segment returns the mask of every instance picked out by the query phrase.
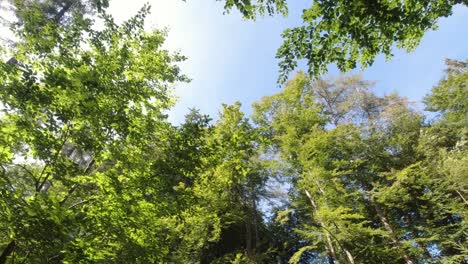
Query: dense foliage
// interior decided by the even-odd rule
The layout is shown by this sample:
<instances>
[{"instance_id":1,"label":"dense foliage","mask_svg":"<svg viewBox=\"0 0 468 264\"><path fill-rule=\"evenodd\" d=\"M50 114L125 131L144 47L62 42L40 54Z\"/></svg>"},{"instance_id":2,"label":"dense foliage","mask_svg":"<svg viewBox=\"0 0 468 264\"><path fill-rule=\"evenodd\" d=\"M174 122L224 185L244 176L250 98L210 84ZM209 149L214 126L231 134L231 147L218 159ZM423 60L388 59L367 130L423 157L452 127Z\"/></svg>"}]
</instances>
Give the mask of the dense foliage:
<instances>
[{"instance_id":1,"label":"dense foliage","mask_svg":"<svg viewBox=\"0 0 468 264\"><path fill-rule=\"evenodd\" d=\"M334 80L320 80L311 82L302 72L289 82L284 91L276 95L264 98L256 104L254 120L264 128L275 149L288 166L293 188L291 207L286 214L298 214L300 225L296 232L309 242L292 257L290 262L297 263L301 261L301 254L307 251L315 252L318 258L328 259L329 263L423 263L427 262L462 263L467 255L466 194L466 150L467 115L466 102L468 79L466 64L450 60L448 74L426 99L429 110L439 110L442 116L431 123L424 122L423 116L412 109L405 99L395 94L378 97L370 91L370 83L362 80L359 76L345 77Z\"/></svg>"},{"instance_id":2,"label":"dense foliage","mask_svg":"<svg viewBox=\"0 0 468 264\"><path fill-rule=\"evenodd\" d=\"M277 94L263 98L255 104L251 120L240 109L240 103L224 105L217 121L192 109L182 124L175 126L168 121L166 112L174 104L170 88L178 82L188 81L176 64L186 58L162 48L166 32L158 30L144 31L144 21L149 11L148 6L120 26L104 11L108 1L12 1L18 20L13 28L17 38L14 46L2 46L0 68L0 263L408 263L463 263L468 261L467 211L468 165L468 61L447 60L447 73L424 100L428 111L434 112L436 117L430 119L414 109L406 99L396 94L379 96L371 90L375 84L356 76L311 79L301 71ZM244 9L245 15L285 9L281 1L257 1L256 9ZM226 8L245 6L251 2L227 1Z\"/></svg>"}]
</instances>

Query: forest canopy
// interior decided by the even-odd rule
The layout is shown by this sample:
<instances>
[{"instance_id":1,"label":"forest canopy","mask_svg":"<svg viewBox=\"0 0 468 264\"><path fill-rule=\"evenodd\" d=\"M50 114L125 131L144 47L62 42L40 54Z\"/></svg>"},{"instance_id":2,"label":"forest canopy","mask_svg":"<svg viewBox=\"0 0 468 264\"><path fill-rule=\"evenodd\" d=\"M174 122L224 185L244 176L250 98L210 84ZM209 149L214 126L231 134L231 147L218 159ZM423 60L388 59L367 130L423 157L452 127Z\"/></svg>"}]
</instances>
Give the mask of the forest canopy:
<instances>
[{"instance_id":1,"label":"forest canopy","mask_svg":"<svg viewBox=\"0 0 468 264\"><path fill-rule=\"evenodd\" d=\"M286 81L282 89L255 102L250 116L241 111L241 103L223 104L218 117L210 117L195 109L188 111L184 122L177 126L169 121L166 111L174 105L173 86L190 80L178 67L186 58L165 48L166 30L145 30L145 21L151 9L147 4L131 18L119 25L107 11L108 1L34 1L18 0L10 2L17 19L11 26L16 38L13 45L2 43L0 69L0 263L375 263L466 263L468 254L468 196L468 60L447 59L445 72L424 99L425 112L419 110L406 98L396 93L382 94L375 89L379 84L357 75L321 76L327 64L335 61L344 71L354 68L357 62L369 66L377 53L389 54L394 43L411 50L441 16L449 16L453 5L467 1L315 1L310 9L304 11L304 27L287 30L284 34L285 41L279 52L284 79L295 67L295 59L310 59L308 73L300 71ZM225 9L238 8L247 19L257 14L287 13L286 1L246 1L226 0ZM361 32L370 23L374 25L369 32ZM322 39L319 46L314 42L318 35ZM343 53L335 52L338 45Z\"/></svg>"}]
</instances>

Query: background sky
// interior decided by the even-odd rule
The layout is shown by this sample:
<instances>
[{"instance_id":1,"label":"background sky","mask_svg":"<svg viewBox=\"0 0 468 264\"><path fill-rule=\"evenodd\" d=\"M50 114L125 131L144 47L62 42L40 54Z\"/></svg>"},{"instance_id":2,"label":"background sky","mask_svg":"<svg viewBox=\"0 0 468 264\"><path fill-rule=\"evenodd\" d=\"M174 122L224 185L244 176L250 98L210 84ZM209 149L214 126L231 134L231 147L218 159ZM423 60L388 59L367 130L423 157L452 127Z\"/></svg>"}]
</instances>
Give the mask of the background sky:
<instances>
[{"instance_id":1,"label":"background sky","mask_svg":"<svg viewBox=\"0 0 468 264\"><path fill-rule=\"evenodd\" d=\"M148 18L148 27L166 27L170 30L165 47L172 51L179 51L189 59L180 65L184 73L193 80L189 83L176 84L175 93L178 98L178 104L170 113L170 120L176 124L182 122L189 108L194 107L216 119L222 103L230 104L239 101L243 104L243 109L247 114L251 114L251 104L263 96L279 92L281 88L277 84L278 69L275 57L276 49L283 43L280 35L283 30L289 27L300 25L302 10L310 6L311 0L289 0L289 14L287 18L278 15L273 17L261 17L254 21L245 21L237 11L224 15L223 3L212 0L143 0L111 0L109 12L114 15L117 21L127 19L133 15L148 1L152 7L152 12ZM396 91L400 94L408 97L422 111L421 99L443 75L444 58L461 59L468 59L468 7L456 6L451 17L439 19L439 30L427 32L419 46L413 53L395 50L392 61L386 61L382 56L378 57L373 66L363 72L364 78L378 82L375 89L380 94ZM336 75L340 73L332 68L329 74Z\"/></svg>"},{"instance_id":2,"label":"background sky","mask_svg":"<svg viewBox=\"0 0 468 264\"><path fill-rule=\"evenodd\" d=\"M149 26L168 27L169 31L166 47L170 50L178 50L189 58L181 66L183 71L193 79L190 83L176 85L176 94L179 99L177 105L170 113L170 120L175 123L181 122L190 107L200 108L201 112L216 118L222 103L232 103L239 100L243 105L243 110L249 114L251 110L251 104L263 96L276 93L281 90L276 83L278 72L277 61L275 57L276 49L283 43L280 35L283 30L289 27L300 25L302 10L310 5L311 0L301 0L289 1L290 12L287 18L280 16L259 18L255 21L244 21L239 13L224 14L222 2L211 0L151 0L152 12L149 18ZM428 32L417 49L411 53L395 50L393 59L387 62L382 55L375 61L374 65L363 72L364 78L378 82L375 89L380 94L396 91L400 94L406 96L422 110L421 99L442 76L445 58L462 59L468 58L468 7L456 6L451 17L439 19L439 30ZM127 18L136 12L146 1L132 1L112 0L110 12L120 19ZM330 74L337 75L338 71L331 69Z\"/></svg>"}]
</instances>

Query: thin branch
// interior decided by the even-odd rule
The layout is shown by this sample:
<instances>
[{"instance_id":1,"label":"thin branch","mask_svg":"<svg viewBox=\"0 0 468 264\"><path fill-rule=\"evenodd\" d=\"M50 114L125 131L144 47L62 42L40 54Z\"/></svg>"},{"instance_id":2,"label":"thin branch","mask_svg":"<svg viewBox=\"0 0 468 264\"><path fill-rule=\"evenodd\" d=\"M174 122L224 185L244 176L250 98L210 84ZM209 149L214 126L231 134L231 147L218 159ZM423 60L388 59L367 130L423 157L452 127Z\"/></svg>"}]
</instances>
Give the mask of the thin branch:
<instances>
[{"instance_id":1,"label":"thin branch","mask_svg":"<svg viewBox=\"0 0 468 264\"><path fill-rule=\"evenodd\" d=\"M325 226L321 225L319 226L324 229L337 243L342 250L344 251L347 256L348 260L352 263L354 263L354 259L350 252L344 247L336 236L328 229Z\"/></svg>"},{"instance_id":2,"label":"thin branch","mask_svg":"<svg viewBox=\"0 0 468 264\"><path fill-rule=\"evenodd\" d=\"M35 183L35 185L37 185L39 181L38 180L32 172L23 165L19 164L9 163L11 164L7 164L9 165L16 166L21 168L28 174L29 174Z\"/></svg>"},{"instance_id":3,"label":"thin branch","mask_svg":"<svg viewBox=\"0 0 468 264\"><path fill-rule=\"evenodd\" d=\"M13 190L15 189L12 183L6 174L6 169L2 166L0 166L2 168L3 172L2 171L2 176L5 180L7 183L12 189Z\"/></svg>"},{"instance_id":4,"label":"thin branch","mask_svg":"<svg viewBox=\"0 0 468 264\"><path fill-rule=\"evenodd\" d=\"M61 144L59 149L57 149L54 157L52 161L46 164L43 168L39 176L38 181L42 183L38 186L36 186L36 192L39 192L42 188L50 176L50 172L49 174L48 172L42 181L41 179L46 170L51 164L56 162L68 138L68 136L70 128L69 124L67 124L67 128L63 136L63 140Z\"/></svg>"},{"instance_id":5,"label":"thin branch","mask_svg":"<svg viewBox=\"0 0 468 264\"><path fill-rule=\"evenodd\" d=\"M82 204L89 202L91 200L83 200L81 201L76 203L68 207L67 209L71 209Z\"/></svg>"},{"instance_id":6,"label":"thin branch","mask_svg":"<svg viewBox=\"0 0 468 264\"><path fill-rule=\"evenodd\" d=\"M468 204L468 202L461 193L457 190L455 190L460 197L464 202L467 206Z\"/></svg>"},{"instance_id":7,"label":"thin branch","mask_svg":"<svg viewBox=\"0 0 468 264\"><path fill-rule=\"evenodd\" d=\"M73 193L79 186L78 184L74 184L62 201L61 200L60 204L63 205ZM89 163L87 167L84 171L84 175L86 175L87 174L94 163L95 161L94 157L90 163Z\"/></svg>"}]
</instances>

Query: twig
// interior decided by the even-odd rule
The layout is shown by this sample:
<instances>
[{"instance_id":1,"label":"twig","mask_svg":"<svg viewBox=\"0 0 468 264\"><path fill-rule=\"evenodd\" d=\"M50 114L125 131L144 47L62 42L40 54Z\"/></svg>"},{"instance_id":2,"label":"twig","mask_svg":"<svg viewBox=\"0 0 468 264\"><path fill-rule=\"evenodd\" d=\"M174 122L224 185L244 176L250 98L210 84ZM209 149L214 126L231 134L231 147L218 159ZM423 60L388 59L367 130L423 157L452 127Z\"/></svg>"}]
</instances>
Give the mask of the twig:
<instances>
[{"instance_id":1,"label":"twig","mask_svg":"<svg viewBox=\"0 0 468 264\"><path fill-rule=\"evenodd\" d=\"M68 207L68 209L71 209L82 204L89 202L91 200L83 200L81 201L76 203Z\"/></svg>"},{"instance_id":2,"label":"twig","mask_svg":"<svg viewBox=\"0 0 468 264\"><path fill-rule=\"evenodd\" d=\"M467 206L468 204L468 202L461 193L457 190L455 190L460 197L465 203Z\"/></svg>"}]
</instances>

